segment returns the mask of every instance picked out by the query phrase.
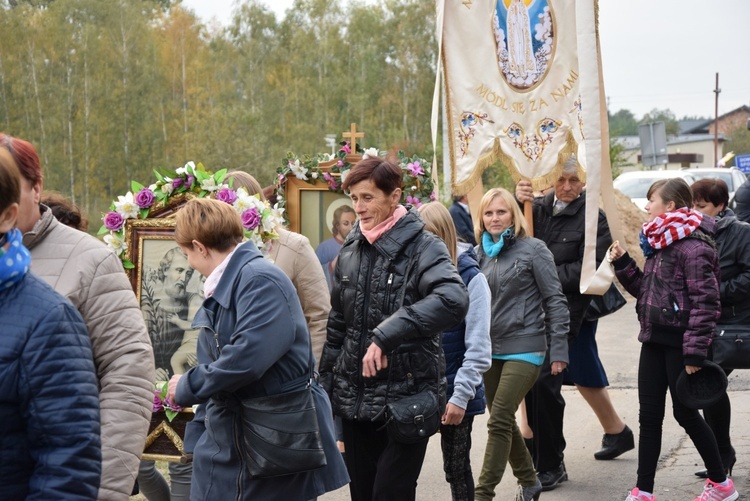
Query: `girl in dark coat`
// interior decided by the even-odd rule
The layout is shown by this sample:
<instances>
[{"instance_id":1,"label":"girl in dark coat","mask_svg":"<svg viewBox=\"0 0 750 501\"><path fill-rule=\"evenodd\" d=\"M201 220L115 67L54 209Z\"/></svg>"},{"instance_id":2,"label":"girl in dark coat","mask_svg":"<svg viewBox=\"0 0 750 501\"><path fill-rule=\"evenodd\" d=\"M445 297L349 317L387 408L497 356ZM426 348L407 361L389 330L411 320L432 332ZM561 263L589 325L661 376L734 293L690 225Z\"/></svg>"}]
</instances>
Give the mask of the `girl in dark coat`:
<instances>
[{"instance_id":1,"label":"girl in dark coat","mask_svg":"<svg viewBox=\"0 0 750 501\"><path fill-rule=\"evenodd\" d=\"M720 311L719 296L719 265L712 237L715 227L715 221L692 209L691 189L682 178L656 181L649 189L646 210L649 215L641 234L641 246L647 259L642 272L634 261L618 244L614 244L611 254L618 279L637 300L636 308L641 327L639 339L642 343L639 365L638 380L640 434L638 452L638 475L636 487L628 494L626 501L652 501L656 468L659 457L667 388L671 393L674 416L690 437L707 467L708 477L703 494L696 500L733 501L739 497L731 480L726 477L714 435L697 410L686 407L676 395L676 380L683 370L689 375L701 370Z\"/></svg>"},{"instance_id":2,"label":"girl in dark coat","mask_svg":"<svg viewBox=\"0 0 750 501\"><path fill-rule=\"evenodd\" d=\"M175 237L190 265L207 278L204 287L206 300L194 319L193 328L199 328L198 366L170 379L168 396L180 405L205 404L205 429L194 448L191 500L254 500L277 499L305 501L345 485L349 479L335 442L330 402L320 386L313 381L312 389L327 465L313 471L268 478L250 478L240 451L241 431L236 405L237 399L298 390L308 383L309 373L314 362L310 349L310 338L300 303L292 283L280 269L265 259L252 242L242 243L243 229L240 218L230 205L216 200L193 199L177 213Z\"/></svg>"}]
</instances>

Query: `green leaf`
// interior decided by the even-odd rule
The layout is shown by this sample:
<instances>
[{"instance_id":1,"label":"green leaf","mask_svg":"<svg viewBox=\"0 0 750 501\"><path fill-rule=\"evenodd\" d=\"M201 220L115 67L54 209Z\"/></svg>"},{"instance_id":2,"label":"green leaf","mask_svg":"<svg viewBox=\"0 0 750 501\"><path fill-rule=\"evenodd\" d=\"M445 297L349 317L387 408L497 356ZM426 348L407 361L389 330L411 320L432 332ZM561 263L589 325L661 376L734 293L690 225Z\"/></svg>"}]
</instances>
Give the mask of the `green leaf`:
<instances>
[{"instance_id":1,"label":"green leaf","mask_svg":"<svg viewBox=\"0 0 750 501\"><path fill-rule=\"evenodd\" d=\"M97 235L102 235L108 233L109 231L106 227L105 225L102 225L98 231Z\"/></svg>"},{"instance_id":2,"label":"green leaf","mask_svg":"<svg viewBox=\"0 0 750 501\"><path fill-rule=\"evenodd\" d=\"M179 413L179 412L165 408L165 413L168 420L170 423Z\"/></svg>"},{"instance_id":3,"label":"green leaf","mask_svg":"<svg viewBox=\"0 0 750 501\"><path fill-rule=\"evenodd\" d=\"M133 263L130 260L124 259L122 260L122 264L125 269L134 269L135 267Z\"/></svg>"},{"instance_id":4,"label":"green leaf","mask_svg":"<svg viewBox=\"0 0 750 501\"><path fill-rule=\"evenodd\" d=\"M144 187L144 186L136 181L132 180L134 181L131 181L131 189L134 194L141 191Z\"/></svg>"},{"instance_id":5,"label":"green leaf","mask_svg":"<svg viewBox=\"0 0 750 501\"><path fill-rule=\"evenodd\" d=\"M157 179L163 183L165 183L166 182L161 174L155 169L153 169L153 171Z\"/></svg>"},{"instance_id":6,"label":"green leaf","mask_svg":"<svg viewBox=\"0 0 750 501\"><path fill-rule=\"evenodd\" d=\"M143 219L147 219L149 214L150 210L149 208L144 208L139 211L140 218Z\"/></svg>"},{"instance_id":7,"label":"green leaf","mask_svg":"<svg viewBox=\"0 0 750 501\"><path fill-rule=\"evenodd\" d=\"M227 169L225 168L220 170L214 174L214 178L217 184L218 184L222 183L227 173Z\"/></svg>"}]
</instances>

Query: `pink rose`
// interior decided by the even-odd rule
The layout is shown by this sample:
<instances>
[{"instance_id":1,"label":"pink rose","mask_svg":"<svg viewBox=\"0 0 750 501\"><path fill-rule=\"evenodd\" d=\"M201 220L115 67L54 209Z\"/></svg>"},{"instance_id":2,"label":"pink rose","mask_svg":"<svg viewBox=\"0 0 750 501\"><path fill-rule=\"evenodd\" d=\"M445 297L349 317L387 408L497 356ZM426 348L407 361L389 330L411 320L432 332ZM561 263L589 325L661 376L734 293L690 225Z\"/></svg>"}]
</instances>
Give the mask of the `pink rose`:
<instances>
[{"instance_id":1,"label":"pink rose","mask_svg":"<svg viewBox=\"0 0 750 501\"><path fill-rule=\"evenodd\" d=\"M125 222L125 218L120 214L116 212L108 212L103 219L104 224L107 229L111 231L119 231L123 226Z\"/></svg>"},{"instance_id":2,"label":"pink rose","mask_svg":"<svg viewBox=\"0 0 750 501\"><path fill-rule=\"evenodd\" d=\"M237 200L237 196L235 192L230 188L225 187L218 191L216 198L218 200L226 203L231 205Z\"/></svg>"},{"instance_id":3,"label":"pink rose","mask_svg":"<svg viewBox=\"0 0 750 501\"><path fill-rule=\"evenodd\" d=\"M135 199L136 204L142 209L146 209L152 206L155 200L155 195L151 190L147 188L143 188L136 194Z\"/></svg>"},{"instance_id":4,"label":"pink rose","mask_svg":"<svg viewBox=\"0 0 750 501\"><path fill-rule=\"evenodd\" d=\"M346 142L342 147L340 150L348 154L352 153L351 152L350 144L349 141L346 141Z\"/></svg>"},{"instance_id":5,"label":"pink rose","mask_svg":"<svg viewBox=\"0 0 750 501\"><path fill-rule=\"evenodd\" d=\"M247 229L251 231L258 227L261 222L261 216L256 208L253 207L244 211L241 217L243 226Z\"/></svg>"}]
</instances>

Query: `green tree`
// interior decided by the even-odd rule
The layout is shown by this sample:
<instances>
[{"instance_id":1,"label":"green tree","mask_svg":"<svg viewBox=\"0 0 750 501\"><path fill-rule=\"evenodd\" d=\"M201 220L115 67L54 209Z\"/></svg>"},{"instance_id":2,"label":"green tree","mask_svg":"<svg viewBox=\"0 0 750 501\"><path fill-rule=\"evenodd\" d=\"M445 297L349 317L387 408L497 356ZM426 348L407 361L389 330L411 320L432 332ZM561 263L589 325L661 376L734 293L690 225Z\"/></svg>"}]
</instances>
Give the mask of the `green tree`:
<instances>
[{"instance_id":1,"label":"green tree","mask_svg":"<svg viewBox=\"0 0 750 501\"><path fill-rule=\"evenodd\" d=\"M674 114L671 110L667 109L662 110L655 108L650 111L651 112L646 113L638 123L640 125L649 123L663 121L665 125L667 135L675 136L679 134L679 124Z\"/></svg>"},{"instance_id":2,"label":"green tree","mask_svg":"<svg viewBox=\"0 0 750 501\"><path fill-rule=\"evenodd\" d=\"M750 154L750 130L742 126L732 130L727 134L729 138L729 143L728 150L734 151L735 155L743 155ZM733 157L728 164L728 166L735 166L736 164L735 160Z\"/></svg>"},{"instance_id":3,"label":"green tree","mask_svg":"<svg viewBox=\"0 0 750 501\"><path fill-rule=\"evenodd\" d=\"M638 135L638 122L632 112L626 109L622 109L613 114L608 114L610 135L614 137L619 136L631 136Z\"/></svg>"}]
</instances>

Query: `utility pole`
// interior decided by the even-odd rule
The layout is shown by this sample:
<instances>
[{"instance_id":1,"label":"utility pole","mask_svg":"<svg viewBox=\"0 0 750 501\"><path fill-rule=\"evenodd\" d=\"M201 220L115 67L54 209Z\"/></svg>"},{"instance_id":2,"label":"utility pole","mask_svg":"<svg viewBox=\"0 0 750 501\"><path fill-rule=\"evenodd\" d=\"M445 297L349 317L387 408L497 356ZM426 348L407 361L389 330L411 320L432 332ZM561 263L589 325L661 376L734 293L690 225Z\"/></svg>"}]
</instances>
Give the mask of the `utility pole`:
<instances>
[{"instance_id":1,"label":"utility pole","mask_svg":"<svg viewBox=\"0 0 750 501\"><path fill-rule=\"evenodd\" d=\"M718 167L718 107L719 95L721 91L719 87L719 74L717 71L716 76L716 81L714 93L715 93L715 109L714 132L714 162L713 166Z\"/></svg>"}]
</instances>

